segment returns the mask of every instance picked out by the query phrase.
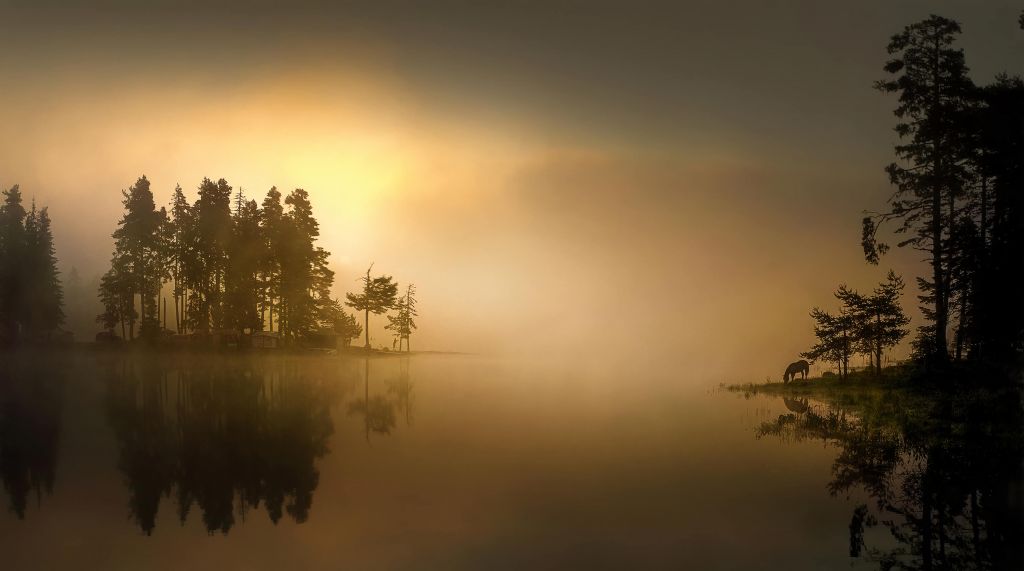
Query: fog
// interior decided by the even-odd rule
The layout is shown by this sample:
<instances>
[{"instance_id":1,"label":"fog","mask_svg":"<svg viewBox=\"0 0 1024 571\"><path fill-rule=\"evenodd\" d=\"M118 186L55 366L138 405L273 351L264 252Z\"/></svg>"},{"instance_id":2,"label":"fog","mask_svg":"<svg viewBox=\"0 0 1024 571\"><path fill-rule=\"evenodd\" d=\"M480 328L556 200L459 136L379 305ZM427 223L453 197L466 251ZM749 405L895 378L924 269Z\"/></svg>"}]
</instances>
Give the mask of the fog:
<instances>
[{"instance_id":1,"label":"fog","mask_svg":"<svg viewBox=\"0 0 1024 571\"><path fill-rule=\"evenodd\" d=\"M1015 3L907 2L894 9L882 2L832 11L808 3L736 12L704 2L677 7L675 17L587 4L564 10L439 9L433 14L411 19L401 9L337 10L329 17L268 7L240 14L223 3L210 10L137 9L118 4L79 13L7 6L0 8L0 29L10 45L0 55L0 186L20 184L25 195L50 208L62 270L77 269L87 283L106 269L123 190L145 173L161 205L179 183L191 200L202 177L223 178L258 201L271 186L309 191L336 277L335 294L351 291L367 265L419 288L421 316L412 349L461 351L534 358L584 358L602 367L685 367L687 383L774 376L812 341L810 308L831 306L831 292L840 282L868 290L892 268L912 282L920 267L915 252L893 251L877 268L864 264L859 245L861 211L881 207L891 191L882 167L891 160L893 101L870 88L881 73L887 36L932 10L962 21L969 64L981 81L1002 70L1022 72L1024 37L1015 30ZM370 332L378 345L386 338L383 317L373 317ZM812 38L788 33L814 23ZM903 304L917 306L911 286Z\"/></svg>"}]
</instances>

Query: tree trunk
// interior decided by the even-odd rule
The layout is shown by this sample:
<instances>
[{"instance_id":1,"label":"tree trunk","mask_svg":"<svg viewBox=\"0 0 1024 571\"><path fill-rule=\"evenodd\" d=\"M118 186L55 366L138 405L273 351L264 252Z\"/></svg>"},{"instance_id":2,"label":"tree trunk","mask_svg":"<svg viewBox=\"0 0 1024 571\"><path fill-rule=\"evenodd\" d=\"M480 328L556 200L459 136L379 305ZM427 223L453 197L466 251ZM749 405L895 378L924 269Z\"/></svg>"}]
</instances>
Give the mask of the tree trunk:
<instances>
[{"instance_id":1,"label":"tree trunk","mask_svg":"<svg viewBox=\"0 0 1024 571\"><path fill-rule=\"evenodd\" d=\"M368 320L369 311L368 308L365 312L364 322L365 334L365 347L368 352L370 349L369 333Z\"/></svg>"},{"instance_id":2,"label":"tree trunk","mask_svg":"<svg viewBox=\"0 0 1024 571\"><path fill-rule=\"evenodd\" d=\"M934 159L932 167L933 180L931 212L932 256L931 261L933 272L935 303L935 342L934 353L940 364L948 361L948 353L946 335L947 318L945 277L942 265L942 181L943 168L939 157L940 143L939 136L931 140ZM938 38L935 38L932 53L933 57L932 68L932 107L929 113L934 116L938 114L941 102L939 58L940 47Z\"/></svg>"},{"instance_id":3,"label":"tree trunk","mask_svg":"<svg viewBox=\"0 0 1024 571\"><path fill-rule=\"evenodd\" d=\"M970 290L968 289L964 295L960 305L958 330L957 349L956 359L960 361L962 349L965 345L967 340L967 330L964 329L967 318L967 302L968 304L967 294Z\"/></svg>"},{"instance_id":4,"label":"tree trunk","mask_svg":"<svg viewBox=\"0 0 1024 571\"><path fill-rule=\"evenodd\" d=\"M931 262L933 272L935 316L935 343L934 352L940 363L945 362L948 356L946 337L947 315L945 305L945 290L944 273L942 265L942 248L941 199L940 190L938 186L933 190L932 209L932 258Z\"/></svg>"},{"instance_id":5,"label":"tree trunk","mask_svg":"<svg viewBox=\"0 0 1024 571\"><path fill-rule=\"evenodd\" d=\"M878 343L876 347L876 360L877 374L880 378L882 374L882 366L881 362L882 356L882 348L881 343Z\"/></svg>"}]
</instances>

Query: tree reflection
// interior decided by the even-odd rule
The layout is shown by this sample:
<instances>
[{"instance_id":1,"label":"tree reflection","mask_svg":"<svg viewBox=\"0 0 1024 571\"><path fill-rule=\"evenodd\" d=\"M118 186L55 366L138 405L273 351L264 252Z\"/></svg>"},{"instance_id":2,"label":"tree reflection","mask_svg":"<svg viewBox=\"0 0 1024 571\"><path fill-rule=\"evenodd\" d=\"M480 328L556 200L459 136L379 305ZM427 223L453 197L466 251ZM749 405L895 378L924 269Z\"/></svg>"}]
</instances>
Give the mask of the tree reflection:
<instances>
[{"instance_id":1,"label":"tree reflection","mask_svg":"<svg viewBox=\"0 0 1024 571\"><path fill-rule=\"evenodd\" d=\"M362 416L364 421L365 439L369 442L371 433L390 435L396 424L396 416L395 411L396 405L401 406L407 416L407 423L410 418L409 404L411 397L412 384L408 379L408 371L407 364L403 366L405 382L403 390L401 385L402 373L397 380L389 382L388 391L389 396L381 395L370 395L370 359L364 359L364 391L363 398L355 400L349 403L348 414ZM393 387L398 387L398 391L405 390L404 394L393 391Z\"/></svg>"},{"instance_id":2,"label":"tree reflection","mask_svg":"<svg viewBox=\"0 0 1024 571\"><path fill-rule=\"evenodd\" d=\"M850 524L850 555L875 561L881 569L1024 569L1024 521L1022 495L1024 444L1021 399L1018 392L994 394L983 392L927 399L897 392L886 392L844 398L843 404L809 406L805 412L780 415L776 420L760 425L759 437L771 436L795 440L816 439L835 444L839 449L828 488L832 495L851 494L860 489L870 497L871 504L856 506ZM879 546L868 546L871 529L880 526L890 538L878 537Z\"/></svg>"},{"instance_id":3,"label":"tree reflection","mask_svg":"<svg viewBox=\"0 0 1024 571\"><path fill-rule=\"evenodd\" d=\"M53 366L53 361L38 362L34 359L7 359L0 368L0 477L9 499L10 510L20 519L25 519L29 495L35 495L38 504L44 494L51 494L54 487L58 445L60 434L64 381L60 367Z\"/></svg>"},{"instance_id":4,"label":"tree reflection","mask_svg":"<svg viewBox=\"0 0 1024 571\"><path fill-rule=\"evenodd\" d=\"M270 519L276 524L285 512L299 524L308 519L319 477L315 462L328 453L327 440L334 431L329 408L337 399L338 385L320 378L298 364L286 362L271 366L258 361L249 364L197 366L168 370L151 360L117 362L111 367L106 402L108 417L119 445L119 466L130 493L129 508L132 516L144 533L152 534L161 500L173 496L179 522L186 523L193 506L198 506L206 531L227 533L249 510L263 505Z\"/></svg>"},{"instance_id":5,"label":"tree reflection","mask_svg":"<svg viewBox=\"0 0 1024 571\"><path fill-rule=\"evenodd\" d=\"M412 425L412 411L415 401L414 396L414 386L411 380L409 371L410 359L407 357L402 359L399 365L399 371L398 376L388 382L387 391L395 406L404 415L407 427Z\"/></svg>"}]
</instances>

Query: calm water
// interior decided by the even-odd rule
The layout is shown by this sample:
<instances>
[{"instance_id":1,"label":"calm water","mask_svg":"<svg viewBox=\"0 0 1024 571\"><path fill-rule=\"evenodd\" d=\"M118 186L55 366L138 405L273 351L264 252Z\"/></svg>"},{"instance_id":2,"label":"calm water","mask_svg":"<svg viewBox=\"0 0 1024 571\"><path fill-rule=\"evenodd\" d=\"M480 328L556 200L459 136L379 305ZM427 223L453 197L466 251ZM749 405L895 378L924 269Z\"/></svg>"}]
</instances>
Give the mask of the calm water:
<instances>
[{"instance_id":1,"label":"calm water","mask_svg":"<svg viewBox=\"0 0 1024 571\"><path fill-rule=\"evenodd\" d=\"M857 507L916 509L902 480L885 483L886 505L857 481L879 463L904 454L869 441L864 450L849 446L853 417L818 404L728 393L668 375L612 375L585 364L540 366L463 356L361 359L329 357L138 357L83 353L31 358L6 356L0 372L0 459L7 509L0 513L0 555L5 569L568 569L817 569L878 568L886 557L920 563L912 540L901 542ZM967 526L964 537L942 537L946 566L955 548L967 553L1001 533L1003 550L1020 530L1012 471L978 496L985 537L972 537L969 511L947 510L945 522ZM848 487L836 489L837 467L846 454L868 455L846 463L860 469ZM850 557L862 527L865 547Z\"/></svg>"}]
</instances>

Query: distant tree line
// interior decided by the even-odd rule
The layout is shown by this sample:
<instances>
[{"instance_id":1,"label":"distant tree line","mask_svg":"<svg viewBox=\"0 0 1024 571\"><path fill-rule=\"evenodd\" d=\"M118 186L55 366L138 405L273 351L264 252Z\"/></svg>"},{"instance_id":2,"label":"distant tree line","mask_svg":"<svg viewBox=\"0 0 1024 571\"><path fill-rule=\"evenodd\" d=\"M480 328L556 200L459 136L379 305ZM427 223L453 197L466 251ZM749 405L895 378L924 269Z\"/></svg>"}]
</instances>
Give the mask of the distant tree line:
<instances>
[{"instance_id":1,"label":"distant tree line","mask_svg":"<svg viewBox=\"0 0 1024 571\"><path fill-rule=\"evenodd\" d=\"M157 208L148 178L141 176L123 195L124 212L113 235L115 243L109 270L102 276L99 291L104 310L96 319L109 331L119 330L121 338L154 340L173 326L173 333L205 333L228 330L243 334L265 331L278 333L285 344L326 329L338 335L345 345L365 331L331 294L335 274L328 266L329 252L316 244L320 228L307 192L298 188L284 197L275 187L270 189L261 203L247 199L240 187L236 193L226 180L203 179L195 202L190 204L180 186L175 188L169 208ZM365 313L367 332L369 313L382 314L396 307L397 285L390 276L371 277L368 269L362 293L348 294L346 305ZM166 289L172 299L173 318L168 316ZM409 319L403 333L416 327Z\"/></svg>"},{"instance_id":2,"label":"distant tree line","mask_svg":"<svg viewBox=\"0 0 1024 571\"><path fill-rule=\"evenodd\" d=\"M35 202L26 211L19 186L15 185L2 193L4 202L0 206L0 341L10 343L25 339L39 341L48 340L64 321L62 306L63 293L58 273L49 213L46 207L37 209Z\"/></svg>"},{"instance_id":3,"label":"distant tree line","mask_svg":"<svg viewBox=\"0 0 1024 571\"><path fill-rule=\"evenodd\" d=\"M969 78L963 50L955 46L961 28L957 22L934 15L893 36L887 48L892 58L884 67L887 77L876 83L877 90L898 95L896 160L886 168L895 189L885 211L868 213L863 220L862 244L867 261L875 265L890 247L878 238L879 227L892 222L901 247L908 246L925 253L930 274L917 278L925 324L918 328L915 350L930 365L939 366L952 360L967 360L1014 367L1024 350L1024 119L1024 80L1001 73L990 85L978 86ZM1024 13L1019 23L1024 29Z\"/></svg>"}]
</instances>

